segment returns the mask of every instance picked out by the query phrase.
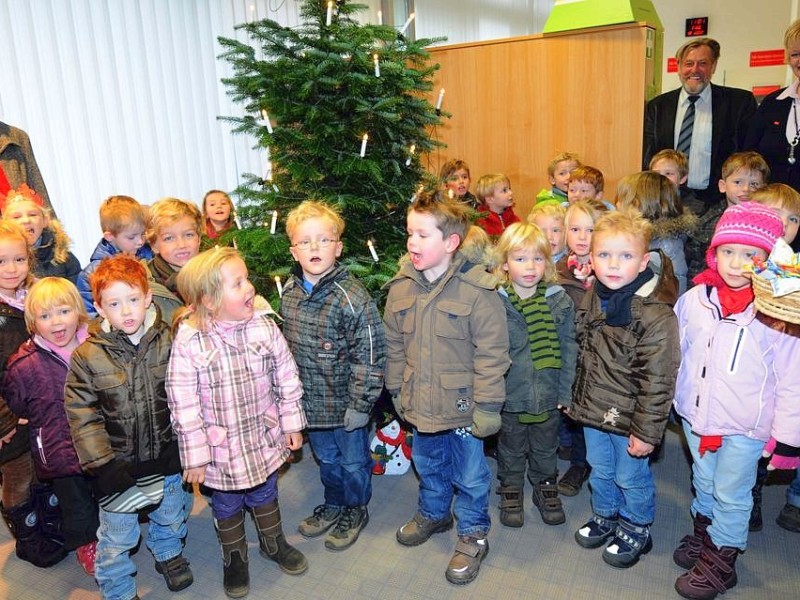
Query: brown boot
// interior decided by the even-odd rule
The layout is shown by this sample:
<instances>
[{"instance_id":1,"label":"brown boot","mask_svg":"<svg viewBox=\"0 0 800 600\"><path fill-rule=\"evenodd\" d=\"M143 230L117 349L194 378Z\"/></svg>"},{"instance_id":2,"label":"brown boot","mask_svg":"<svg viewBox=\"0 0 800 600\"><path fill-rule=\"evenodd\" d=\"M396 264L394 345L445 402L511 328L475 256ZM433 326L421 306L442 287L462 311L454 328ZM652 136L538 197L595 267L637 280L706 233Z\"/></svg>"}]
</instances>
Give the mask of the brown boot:
<instances>
[{"instance_id":1,"label":"brown boot","mask_svg":"<svg viewBox=\"0 0 800 600\"><path fill-rule=\"evenodd\" d=\"M261 555L277 563L281 570L290 575L299 575L305 572L308 567L307 559L301 552L288 544L282 531L280 511L277 500L270 503L252 508L252 514L258 531Z\"/></svg>"},{"instance_id":2,"label":"brown boot","mask_svg":"<svg viewBox=\"0 0 800 600\"><path fill-rule=\"evenodd\" d=\"M522 527L524 523L523 494L522 486L501 486L497 491L501 498L499 505L500 511L500 521L504 526L517 528Z\"/></svg>"},{"instance_id":3,"label":"brown boot","mask_svg":"<svg viewBox=\"0 0 800 600\"><path fill-rule=\"evenodd\" d=\"M683 537L673 554L673 559L676 565L688 570L692 568L697 560L700 556L707 536L707 527L712 523L711 519L699 513L694 516L693 523L693 534L687 535Z\"/></svg>"},{"instance_id":4,"label":"brown boot","mask_svg":"<svg viewBox=\"0 0 800 600\"><path fill-rule=\"evenodd\" d=\"M249 593L249 576L248 553L245 530L244 513L240 512L240 514L215 522L218 538L222 547L223 561L223 579L225 594L231 598L243 598Z\"/></svg>"},{"instance_id":5,"label":"brown boot","mask_svg":"<svg viewBox=\"0 0 800 600\"><path fill-rule=\"evenodd\" d=\"M700 556L693 567L686 573L678 577L675 584L676 591L683 597L692 600L713 600L719 593L723 593L737 585L737 576L735 568L735 563L739 553L739 548L724 546L718 549L711 540L710 536L706 536L705 542Z\"/></svg>"}]
</instances>

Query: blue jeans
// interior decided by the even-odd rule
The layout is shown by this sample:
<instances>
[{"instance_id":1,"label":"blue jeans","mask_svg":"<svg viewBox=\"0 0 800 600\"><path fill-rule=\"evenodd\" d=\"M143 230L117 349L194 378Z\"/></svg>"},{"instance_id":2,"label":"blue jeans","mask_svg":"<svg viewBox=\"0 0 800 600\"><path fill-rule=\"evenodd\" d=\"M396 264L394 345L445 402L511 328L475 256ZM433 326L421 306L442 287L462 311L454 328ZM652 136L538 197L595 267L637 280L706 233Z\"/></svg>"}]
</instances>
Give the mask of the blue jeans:
<instances>
[{"instance_id":1,"label":"blue jeans","mask_svg":"<svg viewBox=\"0 0 800 600\"><path fill-rule=\"evenodd\" d=\"M277 499L278 495L277 487L278 475L276 470L267 479L265 483L243 491L229 491L213 490L212 497L212 513L215 520L219 521L239 514L245 507L252 508L268 504Z\"/></svg>"},{"instance_id":2,"label":"blue jeans","mask_svg":"<svg viewBox=\"0 0 800 600\"><path fill-rule=\"evenodd\" d=\"M757 464L766 443L741 435L724 436L722 445L716 452L705 452L702 458L699 453L700 436L692 432L690 423L684 418L683 429L693 461L692 469L695 494L691 509L693 515L699 513L713 520L707 531L716 547L728 546L745 550L747 541L749 519L753 504L752 489L756 479Z\"/></svg>"},{"instance_id":3,"label":"blue jeans","mask_svg":"<svg viewBox=\"0 0 800 600\"><path fill-rule=\"evenodd\" d=\"M324 487L325 504L334 507L349 507L366 506L370 501L372 489L371 485L372 465L367 427L362 427L348 433L342 426L334 429L308 429L308 436L311 448L320 465L320 477Z\"/></svg>"},{"instance_id":4,"label":"blue jeans","mask_svg":"<svg viewBox=\"0 0 800 600\"><path fill-rule=\"evenodd\" d=\"M421 515L428 519L439 520L449 517L452 503L457 522L459 536L472 535L485 536L491 525L488 508L491 474L483 453L483 441L460 429L431 433L422 433L415 430L412 451L412 459L420 479L418 509Z\"/></svg>"},{"instance_id":5,"label":"blue jeans","mask_svg":"<svg viewBox=\"0 0 800 600\"><path fill-rule=\"evenodd\" d=\"M787 489L786 496L786 502L795 507L800 508L800 470L798 470L794 479L790 485Z\"/></svg>"},{"instance_id":6,"label":"blue jeans","mask_svg":"<svg viewBox=\"0 0 800 600\"><path fill-rule=\"evenodd\" d=\"M592 468L589 481L593 511L599 516L607 518L619 517L633 524L643 526L652 524L655 514L655 486L650 469L648 457L640 458L632 457L627 451L629 437L601 431L591 427L584 427L588 463Z\"/></svg>"},{"instance_id":7,"label":"blue jeans","mask_svg":"<svg viewBox=\"0 0 800 600\"><path fill-rule=\"evenodd\" d=\"M136 586L134 578L136 567L130 556L130 552L138 543L140 532L138 513L113 513L100 508L99 517L100 524L97 533L98 541L95 566L96 572L95 576L100 588L101 596L104 600L130 600L136 596ZM164 497L158 506L148 513L150 521L146 542L148 548L158 563L182 554L182 540L186 537L187 529L184 517L184 493L180 474L166 476L164 483Z\"/></svg>"}]
</instances>

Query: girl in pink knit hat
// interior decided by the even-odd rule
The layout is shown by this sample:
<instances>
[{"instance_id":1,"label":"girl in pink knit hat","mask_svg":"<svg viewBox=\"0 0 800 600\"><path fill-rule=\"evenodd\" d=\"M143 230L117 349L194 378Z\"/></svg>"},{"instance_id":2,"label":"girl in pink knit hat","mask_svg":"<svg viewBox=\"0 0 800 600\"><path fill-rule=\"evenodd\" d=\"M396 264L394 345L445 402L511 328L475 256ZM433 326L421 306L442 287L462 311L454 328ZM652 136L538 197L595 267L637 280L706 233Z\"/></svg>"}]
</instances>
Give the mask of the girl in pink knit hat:
<instances>
[{"instance_id":1,"label":"girl in pink knit hat","mask_svg":"<svg viewBox=\"0 0 800 600\"><path fill-rule=\"evenodd\" d=\"M784 234L783 221L772 208L748 202L728 207L719 220L706 255L707 268L693 280L696 285L680 298L675 308L679 321L682 361L678 376L674 405L683 422L683 429L693 460L694 499L691 506L694 523L694 533L683 538L673 555L674 562L689 571L678 577L674 587L683 598L710 599L738 584L735 564L738 554L746 548L753 487L757 464L762 455L769 456L771 468L793 469L800 463L800 407L795 400L800 386L800 372L793 363L800 350L800 339L774 330L755 318L750 273L745 269L755 258L766 259L776 240Z\"/></svg>"}]
</instances>

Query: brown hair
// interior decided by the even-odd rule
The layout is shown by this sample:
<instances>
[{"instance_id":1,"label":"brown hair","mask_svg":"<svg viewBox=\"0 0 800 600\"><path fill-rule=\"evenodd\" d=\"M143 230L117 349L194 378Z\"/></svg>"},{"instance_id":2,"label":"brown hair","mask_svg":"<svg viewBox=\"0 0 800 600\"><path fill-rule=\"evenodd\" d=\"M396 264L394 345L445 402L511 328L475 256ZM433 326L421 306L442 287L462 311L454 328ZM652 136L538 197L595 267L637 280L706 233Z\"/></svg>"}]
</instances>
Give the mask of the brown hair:
<instances>
[{"instance_id":1,"label":"brown hair","mask_svg":"<svg viewBox=\"0 0 800 600\"><path fill-rule=\"evenodd\" d=\"M721 174L722 180L726 179L736 171L740 169L749 172L758 172L762 174L763 182L766 183L770 175L770 168L762 156L758 153L754 151L748 151L746 152L740 152L732 154L722 165Z\"/></svg>"},{"instance_id":2,"label":"brown hair","mask_svg":"<svg viewBox=\"0 0 800 600\"><path fill-rule=\"evenodd\" d=\"M653 156L649 164L649 169L653 170L656 163L662 160L668 160L677 164L679 175L681 179L688 175L688 157L682 152L672 149L662 149Z\"/></svg>"},{"instance_id":3,"label":"brown hair","mask_svg":"<svg viewBox=\"0 0 800 600\"><path fill-rule=\"evenodd\" d=\"M672 218L680 216L683 212L683 207L678 188L666 177L654 171L646 171L625 176L618 182L616 203L618 208L632 207L638 210L644 218L652 221L661 218Z\"/></svg>"},{"instance_id":4,"label":"brown hair","mask_svg":"<svg viewBox=\"0 0 800 600\"><path fill-rule=\"evenodd\" d=\"M571 172L570 182L581 181L589 184L594 187L596 192L601 192L604 188L604 178L602 172L598 169L594 167L586 165L580 165Z\"/></svg>"},{"instance_id":5,"label":"brown hair","mask_svg":"<svg viewBox=\"0 0 800 600\"><path fill-rule=\"evenodd\" d=\"M709 48L712 54L713 61L717 62L720 56L720 44L714 39L707 37L702 37L687 41L677 50L675 56L679 64L687 53L692 50L702 46L705 46Z\"/></svg>"},{"instance_id":6,"label":"brown hair","mask_svg":"<svg viewBox=\"0 0 800 600\"><path fill-rule=\"evenodd\" d=\"M101 205L99 209L99 213L101 228L103 232L107 231L115 235L132 226L138 225L144 229L146 226L147 218L145 210L140 203L130 196L122 195L114 195L106 199Z\"/></svg>"}]
</instances>

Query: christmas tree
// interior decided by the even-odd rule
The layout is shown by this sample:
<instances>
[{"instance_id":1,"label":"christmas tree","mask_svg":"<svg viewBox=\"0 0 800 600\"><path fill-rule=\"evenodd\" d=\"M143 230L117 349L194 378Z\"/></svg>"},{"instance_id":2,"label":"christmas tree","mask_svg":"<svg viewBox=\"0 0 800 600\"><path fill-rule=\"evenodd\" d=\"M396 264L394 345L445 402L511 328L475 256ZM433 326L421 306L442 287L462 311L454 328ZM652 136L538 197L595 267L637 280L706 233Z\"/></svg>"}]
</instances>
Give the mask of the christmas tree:
<instances>
[{"instance_id":1,"label":"christmas tree","mask_svg":"<svg viewBox=\"0 0 800 600\"><path fill-rule=\"evenodd\" d=\"M247 174L236 192L242 230L232 233L248 264L254 285L272 301L277 300L276 276L285 281L293 265L282 223L289 211L305 199L315 199L337 206L346 221L342 261L380 301L380 289L397 271L397 260L405 253L405 215L408 204L427 176L422 161L441 144L431 135L443 115L426 100L437 65L431 64L425 48L438 40L422 39L411 41L392 26L358 24L353 16L368 7L343 1L304 0L301 11L302 23L298 28L287 28L269 19L237 26L246 31L253 45L226 38L218 39L226 51L222 55L232 66L234 76L223 80L234 100L245 105L246 116L225 118L234 125L234 132L251 135L270 160L263 174Z\"/></svg>"}]
</instances>

